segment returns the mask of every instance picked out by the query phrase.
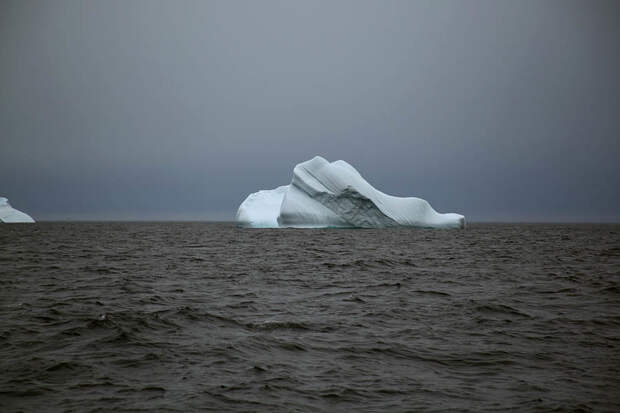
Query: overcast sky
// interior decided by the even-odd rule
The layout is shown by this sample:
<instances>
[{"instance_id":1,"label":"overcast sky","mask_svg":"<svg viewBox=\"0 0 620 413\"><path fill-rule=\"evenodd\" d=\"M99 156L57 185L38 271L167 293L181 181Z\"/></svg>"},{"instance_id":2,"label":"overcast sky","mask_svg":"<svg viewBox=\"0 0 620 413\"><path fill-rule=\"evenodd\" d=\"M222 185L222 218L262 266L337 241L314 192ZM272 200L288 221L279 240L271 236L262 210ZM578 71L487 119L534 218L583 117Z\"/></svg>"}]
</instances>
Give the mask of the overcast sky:
<instances>
[{"instance_id":1,"label":"overcast sky","mask_svg":"<svg viewBox=\"0 0 620 413\"><path fill-rule=\"evenodd\" d=\"M294 165L316 155L349 161L374 187L394 195L426 198L438 211L463 213L469 220L584 220L591 221L620 220L620 7L618 0L469 1L334 1L205 1L4 1L0 1L0 195L37 219L231 219L248 193L289 183Z\"/></svg>"}]
</instances>

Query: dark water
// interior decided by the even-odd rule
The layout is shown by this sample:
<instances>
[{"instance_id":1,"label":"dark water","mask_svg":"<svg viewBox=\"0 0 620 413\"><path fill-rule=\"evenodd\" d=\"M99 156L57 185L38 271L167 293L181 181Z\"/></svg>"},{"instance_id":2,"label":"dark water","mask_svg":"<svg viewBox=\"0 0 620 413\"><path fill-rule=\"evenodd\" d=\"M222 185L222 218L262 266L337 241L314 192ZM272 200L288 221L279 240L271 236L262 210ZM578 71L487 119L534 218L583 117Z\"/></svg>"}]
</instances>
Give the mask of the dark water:
<instances>
[{"instance_id":1,"label":"dark water","mask_svg":"<svg viewBox=\"0 0 620 413\"><path fill-rule=\"evenodd\" d=\"M32 225L0 225L0 411L304 411L400 412L405 411L620 411L620 225L472 225L464 231L398 229L384 230L242 230L230 224L198 223L47 223Z\"/></svg>"}]
</instances>

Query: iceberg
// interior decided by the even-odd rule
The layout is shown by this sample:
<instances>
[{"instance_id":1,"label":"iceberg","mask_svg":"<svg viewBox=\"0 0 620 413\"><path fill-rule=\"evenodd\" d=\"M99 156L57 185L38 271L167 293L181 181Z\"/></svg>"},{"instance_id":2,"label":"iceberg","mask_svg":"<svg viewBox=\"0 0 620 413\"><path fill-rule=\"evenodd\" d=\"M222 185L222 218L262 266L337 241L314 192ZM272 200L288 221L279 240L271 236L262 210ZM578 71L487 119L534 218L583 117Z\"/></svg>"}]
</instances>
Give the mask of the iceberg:
<instances>
[{"instance_id":1,"label":"iceberg","mask_svg":"<svg viewBox=\"0 0 620 413\"><path fill-rule=\"evenodd\" d=\"M0 222L9 223L31 223L35 222L30 216L22 212L11 207L9 203L7 198L0 197Z\"/></svg>"},{"instance_id":2,"label":"iceberg","mask_svg":"<svg viewBox=\"0 0 620 413\"><path fill-rule=\"evenodd\" d=\"M239 207L236 217L238 225L242 227L265 228L280 228L284 227L309 228L337 227L344 228L377 228L405 226L410 227L445 228L465 228L465 217L455 213L437 213L426 200L414 197L395 197L381 192L368 183L354 167L342 160L329 162L318 155L312 159L295 166L291 183L272 190L263 190L250 194Z\"/></svg>"}]
</instances>

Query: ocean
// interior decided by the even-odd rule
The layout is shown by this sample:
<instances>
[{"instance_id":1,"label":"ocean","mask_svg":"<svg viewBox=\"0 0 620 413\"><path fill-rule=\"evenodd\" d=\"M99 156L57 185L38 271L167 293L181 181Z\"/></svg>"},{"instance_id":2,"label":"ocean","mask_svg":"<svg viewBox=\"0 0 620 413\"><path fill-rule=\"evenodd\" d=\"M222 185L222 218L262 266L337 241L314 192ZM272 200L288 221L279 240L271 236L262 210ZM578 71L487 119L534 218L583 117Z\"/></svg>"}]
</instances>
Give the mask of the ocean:
<instances>
[{"instance_id":1,"label":"ocean","mask_svg":"<svg viewBox=\"0 0 620 413\"><path fill-rule=\"evenodd\" d=\"M508 412L620 412L620 224L470 224L466 230L407 229L239 229L232 223L162 223L93 222L0 225L0 412L212 411L217 412Z\"/></svg>"}]
</instances>

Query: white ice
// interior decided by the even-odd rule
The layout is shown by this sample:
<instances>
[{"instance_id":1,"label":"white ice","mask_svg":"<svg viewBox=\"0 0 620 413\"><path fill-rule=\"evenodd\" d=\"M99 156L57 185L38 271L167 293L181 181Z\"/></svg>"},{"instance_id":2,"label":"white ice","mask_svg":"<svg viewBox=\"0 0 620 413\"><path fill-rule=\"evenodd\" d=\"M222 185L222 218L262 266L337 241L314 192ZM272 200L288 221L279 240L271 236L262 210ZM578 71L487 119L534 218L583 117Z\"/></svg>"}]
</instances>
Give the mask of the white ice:
<instances>
[{"instance_id":1,"label":"white ice","mask_svg":"<svg viewBox=\"0 0 620 413\"><path fill-rule=\"evenodd\" d=\"M22 212L11 207L9 203L7 198L0 197L0 222L9 223L31 223L35 222L30 216Z\"/></svg>"},{"instance_id":2,"label":"white ice","mask_svg":"<svg viewBox=\"0 0 620 413\"><path fill-rule=\"evenodd\" d=\"M278 227L277 221L280 210L280 206L288 186L281 186L272 190L261 190L255 193L250 194L243 202L240 206L237 212L236 219L240 226L260 228L271 228Z\"/></svg>"},{"instance_id":3,"label":"white ice","mask_svg":"<svg viewBox=\"0 0 620 413\"><path fill-rule=\"evenodd\" d=\"M452 213L442 214L435 211L428 202L420 198L411 197L403 198L387 195L377 190L365 180L353 166L341 160L331 163L318 156L310 160L299 164L294 169L291 184L269 191L262 191L249 195L239 208L237 219L239 225L250 227L350 227L373 228L404 226L440 228L464 228L465 220L462 215Z\"/></svg>"}]
</instances>

